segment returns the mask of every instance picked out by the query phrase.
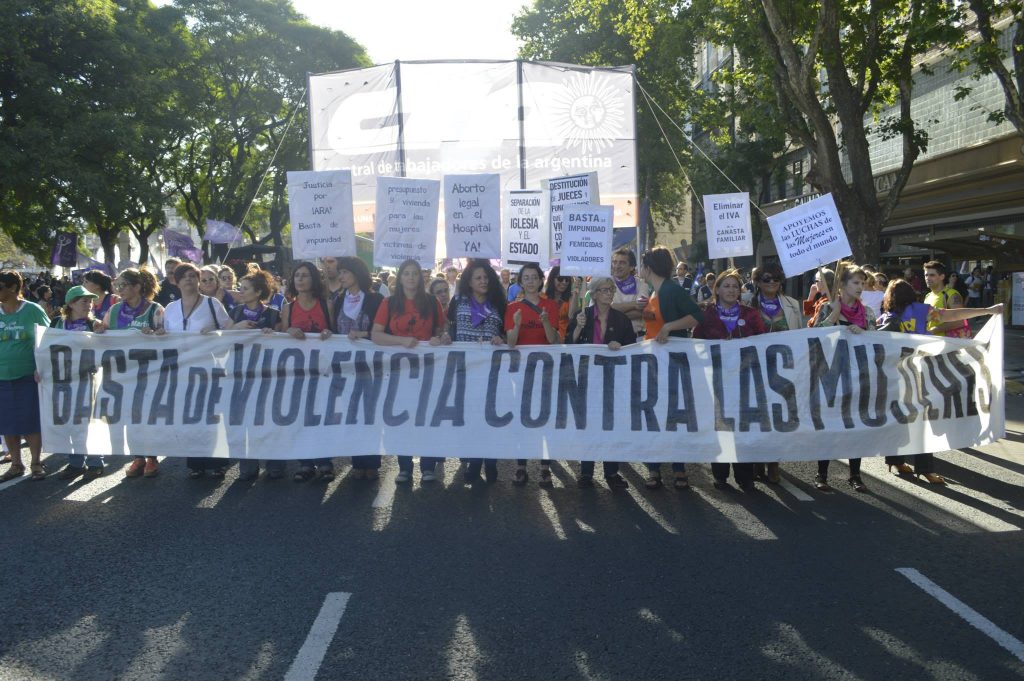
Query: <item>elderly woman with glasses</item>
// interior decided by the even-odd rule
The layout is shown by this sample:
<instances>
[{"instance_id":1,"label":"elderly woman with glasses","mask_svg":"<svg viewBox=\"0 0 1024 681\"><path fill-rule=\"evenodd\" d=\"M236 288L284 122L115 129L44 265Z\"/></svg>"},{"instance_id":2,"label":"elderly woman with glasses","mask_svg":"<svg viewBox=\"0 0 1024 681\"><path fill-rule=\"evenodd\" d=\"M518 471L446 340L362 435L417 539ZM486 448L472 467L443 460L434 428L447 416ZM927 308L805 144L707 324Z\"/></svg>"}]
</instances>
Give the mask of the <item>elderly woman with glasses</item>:
<instances>
[{"instance_id":1,"label":"elderly woman with glasses","mask_svg":"<svg viewBox=\"0 0 1024 681\"><path fill-rule=\"evenodd\" d=\"M615 351L635 342L636 337L632 322L626 314L615 309L612 305L617 288L614 280L609 277L595 277L590 281L589 290L593 305L580 311L569 324L566 334L567 342L578 344L591 344L606 345L609 350ZM604 479L611 489L621 489L629 487L627 481L620 475L618 462L603 462ZM594 461L582 461L580 467L581 473L577 483L580 488L593 487Z\"/></svg>"},{"instance_id":2,"label":"elderly woman with glasses","mask_svg":"<svg viewBox=\"0 0 1024 681\"><path fill-rule=\"evenodd\" d=\"M766 331L769 333L804 328L806 323L803 315L801 302L782 293L785 276L779 263L767 263L753 269L752 279L758 290L750 301L750 307L759 312ZM754 464L754 479L776 484L780 482L779 463L773 462L766 465L762 463Z\"/></svg>"}]
</instances>

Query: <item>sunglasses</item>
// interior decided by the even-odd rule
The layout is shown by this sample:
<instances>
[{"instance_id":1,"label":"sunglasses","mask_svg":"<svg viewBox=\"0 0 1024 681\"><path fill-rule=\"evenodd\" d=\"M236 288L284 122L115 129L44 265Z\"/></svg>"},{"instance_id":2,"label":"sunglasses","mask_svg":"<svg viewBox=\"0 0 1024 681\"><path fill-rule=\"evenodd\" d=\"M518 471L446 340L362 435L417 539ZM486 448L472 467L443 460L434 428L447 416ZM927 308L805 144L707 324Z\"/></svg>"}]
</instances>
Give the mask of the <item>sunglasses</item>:
<instances>
[{"instance_id":1,"label":"sunglasses","mask_svg":"<svg viewBox=\"0 0 1024 681\"><path fill-rule=\"evenodd\" d=\"M782 281L777 277L769 275L765 275L760 277L759 281L766 284L769 283L774 283Z\"/></svg>"}]
</instances>

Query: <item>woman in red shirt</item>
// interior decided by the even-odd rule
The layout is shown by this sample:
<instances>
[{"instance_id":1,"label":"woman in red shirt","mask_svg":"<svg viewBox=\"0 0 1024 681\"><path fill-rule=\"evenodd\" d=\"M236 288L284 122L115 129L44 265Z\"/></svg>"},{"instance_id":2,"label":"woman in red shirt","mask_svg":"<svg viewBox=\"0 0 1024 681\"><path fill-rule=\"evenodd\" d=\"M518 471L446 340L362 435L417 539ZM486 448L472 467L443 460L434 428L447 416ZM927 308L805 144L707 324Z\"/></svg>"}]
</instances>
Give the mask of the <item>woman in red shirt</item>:
<instances>
[{"instance_id":1,"label":"woman in red shirt","mask_svg":"<svg viewBox=\"0 0 1024 681\"><path fill-rule=\"evenodd\" d=\"M287 286L287 294L291 302L284 307L281 316L280 328L297 340L305 340L307 333L319 334L321 340L325 340L331 336L332 321L321 274L316 266L308 262L300 262L294 268ZM305 482L316 476L326 481L333 480L335 475L332 459L328 458L299 459L299 469L293 477L295 482Z\"/></svg>"},{"instance_id":2,"label":"woman in red shirt","mask_svg":"<svg viewBox=\"0 0 1024 681\"><path fill-rule=\"evenodd\" d=\"M739 304L743 282L738 270L732 269L722 272L714 282L712 300L703 306L703 320L693 329L693 338L698 339L712 339L721 340L747 337L765 333L765 327L759 310ZM746 492L754 492L754 463L732 463L734 478L741 489ZM711 463L714 480L714 486L719 489L728 489L729 463Z\"/></svg>"},{"instance_id":3,"label":"woman in red shirt","mask_svg":"<svg viewBox=\"0 0 1024 681\"><path fill-rule=\"evenodd\" d=\"M403 262L398 269L398 280L391 295L383 300L376 313L370 337L375 344L386 346L402 346L413 349L421 341L429 341L431 345L451 344L451 339L447 331L447 317L438 300L426 291L422 271L418 262L411 259ZM436 480L436 467L441 458L420 457L421 482L432 482ZM399 471L395 483L405 483L411 481L413 469L412 456L398 456Z\"/></svg>"},{"instance_id":4,"label":"woman in red shirt","mask_svg":"<svg viewBox=\"0 0 1024 681\"><path fill-rule=\"evenodd\" d=\"M559 303L548 298L541 298L541 292L544 281L544 275L538 263L527 263L520 269L519 282L523 290L523 298L508 305L505 315L505 326L508 344L512 349L518 345L561 344L557 323L559 315ZM528 481L527 460L519 458L513 484L522 485ZM550 462L544 459L541 463L541 484L551 484Z\"/></svg>"}]
</instances>

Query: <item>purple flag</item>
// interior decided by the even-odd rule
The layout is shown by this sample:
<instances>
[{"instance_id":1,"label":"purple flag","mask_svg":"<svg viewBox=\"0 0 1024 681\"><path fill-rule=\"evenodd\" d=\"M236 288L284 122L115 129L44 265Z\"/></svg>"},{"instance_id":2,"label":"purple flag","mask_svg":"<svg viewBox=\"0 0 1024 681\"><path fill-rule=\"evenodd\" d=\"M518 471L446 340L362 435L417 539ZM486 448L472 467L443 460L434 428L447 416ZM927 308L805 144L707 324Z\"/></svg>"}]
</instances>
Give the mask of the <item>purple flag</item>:
<instances>
[{"instance_id":1,"label":"purple flag","mask_svg":"<svg viewBox=\"0 0 1024 681\"><path fill-rule=\"evenodd\" d=\"M192 240L191 236L165 228L162 233L167 250L168 256L183 258L193 262L202 262L202 251L195 246Z\"/></svg>"},{"instance_id":2,"label":"purple flag","mask_svg":"<svg viewBox=\"0 0 1024 681\"><path fill-rule=\"evenodd\" d=\"M215 244L230 244L236 242L241 241L241 230L226 222L208 219L206 221L206 231L203 240Z\"/></svg>"},{"instance_id":3,"label":"purple flag","mask_svg":"<svg viewBox=\"0 0 1024 681\"><path fill-rule=\"evenodd\" d=\"M75 267L77 264L77 235L74 233L62 232L58 232L55 239L51 256L51 264L56 266L67 267Z\"/></svg>"}]
</instances>

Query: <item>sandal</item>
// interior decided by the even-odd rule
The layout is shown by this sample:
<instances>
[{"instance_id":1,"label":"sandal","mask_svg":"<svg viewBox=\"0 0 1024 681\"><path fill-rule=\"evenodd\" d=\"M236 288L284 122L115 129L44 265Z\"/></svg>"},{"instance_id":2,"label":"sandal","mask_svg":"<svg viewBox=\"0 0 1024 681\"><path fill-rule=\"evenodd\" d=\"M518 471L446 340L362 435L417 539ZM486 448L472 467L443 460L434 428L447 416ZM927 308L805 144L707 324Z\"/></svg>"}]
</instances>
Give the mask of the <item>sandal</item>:
<instances>
[{"instance_id":1,"label":"sandal","mask_svg":"<svg viewBox=\"0 0 1024 681\"><path fill-rule=\"evenodd\" d=\"M857 492L864 493L868 491L868 489L861 479L859 475L857 476L851 476L848 481L849 485Z\"/></svg>"},{"instance_id":2,"label":"sandal","mask_svg":"<svg viewBox=\"0 0 1024 681\"><path fill-rule=\"evenodd\" d=\"M211 476L215 479L224 479L226 474L225 469L223 468L216 468L211 471Z\"/></svg>"},{"instance_id":3,"label":"sandal","mask_svg":"<svg viewBox=\"0 0 1024 681\"><path fill-rule=\"evenodd\" d=\"M189 479L194 480L202 478L205 474L205 470L201 469L190 469L188 476Z\"/></svg>"},{"instance_id":4,"label":"sandal","mask_svg":"<svg viewBox=\"0 0 1024 681\"><path fill-rule=\"evenodd\" d=\"M645 480L645 487L650 490L658 489L662 487L662 478L660 474L656 475L652 475Z\"/></svg>"},{"instance_id":5,"label":"sandal","mask_svg":"<svg viewBox=\"0 0 1024 681\"><path fill-rule=\"evenodd\" d=\"M685 489L689 487L689 481L687 475L675 475L673 484L674 488L678 490Z\"/></svg>"},{"instance_id":6,"label":"sandal","mask_svg":"<svg viewBox=\"0 0 1024 681\"><path fill-rule=\"evenodd\" d=\"M30 468L31 472L31 480L36 481L44 480L47 476L47 472L45 466L41 463L36 464L32 464Z\"/></svg>"},{"instance_id":7,"label":"sandal","mask_svg":"<svg viewBox=\"0 0 1024 681\"><path fill-rule=\"evenodd\" d=\"M293 481L298 482L305 482L313 478L315 474L314 470L307 468L298 470L293 477Z\"/></svg>"},{"instance_id":8,"label":"sandal","mask_svg":"<svg viewBox=\"0 0 1024 681\"><path fill-rule=\"evenodd\" d=\"M331 468L317 468L317 475L319 479L325 481L329 482L335 480L335 472L332 466Z\"/></svg>"},{"instance_id":9,"label":"sandal","mask_svg":"<svg viewBox=\"0 0 1024 681\"><path fill-rule=\"evenodd\" d=\"M12 465L0 478L0 482L6 482L20 477L25 474L25 469L24 465L19 464L17 465Z\"/></svg>"},{"instance_id":10,"label":"sandal","mask_svg":"<svg viewBox=\"0 0 1024 681\"><path fill-rule=\"evenodd\" d=\"M529 478L526 468L518 468L515 472L513 484L520 486L525 485Z\"/></svg>"},{"instance_id":11,"label":"sandal","mask_svg":"<svg viewBox=\"0 0 1024 681\"><path fill-rule=\"evenodd\" d=\"M813 482L816 489L820 491L828 492L833 491L831 487L828 483L826 478L820 475L816 475Z\"/></svg>"}]
</instances>

